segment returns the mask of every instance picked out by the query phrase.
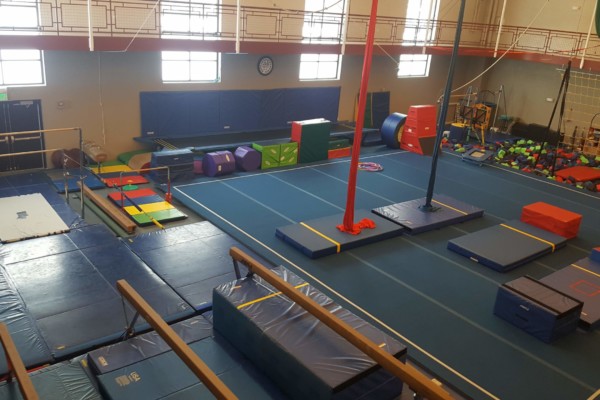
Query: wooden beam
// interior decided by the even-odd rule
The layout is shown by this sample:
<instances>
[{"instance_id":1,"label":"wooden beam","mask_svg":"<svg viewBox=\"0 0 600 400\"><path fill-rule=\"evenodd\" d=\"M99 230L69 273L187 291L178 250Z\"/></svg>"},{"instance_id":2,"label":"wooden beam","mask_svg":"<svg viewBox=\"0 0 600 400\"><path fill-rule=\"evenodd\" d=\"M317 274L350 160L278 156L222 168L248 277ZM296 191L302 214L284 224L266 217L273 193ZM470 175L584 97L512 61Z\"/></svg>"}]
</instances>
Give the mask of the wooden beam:
<instances>
[{"instance_id":1,"label":"wooden beam","mask_svg":"<svg viewBox=\"0 0 600 400\"><path fill-rule=\"evenodd\" d=\"M237 398L233 393L203 361L198 356L175 332L160 316L125 280L122 279L117 281L117 287L119 291L123 296L155 330L162 338L211 392L217 399L232 400Z\"/></svg>"},{"instance_id":2,"label":"wooden beam","mask_svg":"<svg viewBox=\"0 0 600 400\"><path fill-rule=\"evenodd\" d=\"M21 358L19 355L8 329L4 323L0 323L0 341L2 344L10 373L16 377L21 394L25 400L35 400L39 399Z\"/></svg>"},{"instance_id":3,"label":"wooden beam","mask_svg":"<svg viewBox=\"0 0 600 400\"><path fill-rule=\"evenodd\" d=\"M233 259L245 265L249 271L258 275L293 301L299 305L378 363L385 369L399 378L409 386L415 392L431 400L448 400L452 399L449 393L413 367L402 362L383 350L375 343L354 329L349 325L331 313L309 297L294 289L294 287L270 270L236 247L230 248L230 254Z\"/></svg>"},{"instance_id":4,"label":"wooden beam","mask_svg":"<svg viewBox=\"0 0 600 400\"><path fill-rule=\"evenodd\" d=\"M86 186L84 183L82 188L82 185L79 180L77 183L82 190L82 194L86 196L103 211L109 215L116 223L128 233L130 234L134 232L136 228L136 224L123 214L120 209L113 204L107 199L97 194Z\"/></svg>"}]
</instances>

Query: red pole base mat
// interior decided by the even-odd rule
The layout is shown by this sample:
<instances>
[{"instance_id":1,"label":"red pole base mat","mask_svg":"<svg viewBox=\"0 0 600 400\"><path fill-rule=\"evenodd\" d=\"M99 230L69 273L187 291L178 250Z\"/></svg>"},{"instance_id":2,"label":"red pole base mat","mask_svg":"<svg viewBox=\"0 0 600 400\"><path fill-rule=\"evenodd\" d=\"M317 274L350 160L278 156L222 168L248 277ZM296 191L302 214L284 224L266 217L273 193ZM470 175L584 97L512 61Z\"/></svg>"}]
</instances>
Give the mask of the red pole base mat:
<instances>
[{"instance_id":1,"label":"red pole base mat","mask_svg":"<svg viewBox=\"0 0 600 400\"><path fill-rule=\"evenodd\" d=\"M336 225L337 229L343 232L351 234L356 235L360 234L363 229L376 229L376 224L372 219L365 218L357 223L352 225L352 229L350 230L347 229L344 224Z\"/></svg>"}]
</instances>

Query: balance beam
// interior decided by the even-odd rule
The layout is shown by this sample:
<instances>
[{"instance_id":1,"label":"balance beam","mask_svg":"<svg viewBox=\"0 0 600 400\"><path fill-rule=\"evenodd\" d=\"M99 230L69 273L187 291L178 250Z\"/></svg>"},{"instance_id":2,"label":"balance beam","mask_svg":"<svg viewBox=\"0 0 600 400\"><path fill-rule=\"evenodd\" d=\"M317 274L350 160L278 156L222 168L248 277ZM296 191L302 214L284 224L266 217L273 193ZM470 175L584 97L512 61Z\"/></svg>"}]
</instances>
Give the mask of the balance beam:
<instances>
[{"instance_id":1,"label":"balance beam","mask_svg":"<svg viewBox=\"0 0 600 400\"><path fill-rule=\"evenodd\" d=\"M121 279L117 281L117 288L121 294L152 327L211 392L217 399L228 400L237 400L236 396L219 378L200 358L175 332L145 300L130 286L126 280Z\"/></svg>"},{"instance_id":2,"label":"balance beam","mask_svg":"<svg viewBox=\"0 0 600 400\"><path fill-rule=\"evenodd\" d=\"M82 189L82 193L86 196L103 211L107 214L122 228L128 233L130 234L134 232L136 228L136 224L132 221L126 216L114 205L107 199L95 193L84 184L82 186L81 182L77 182L78 186Z\"/></svg>"},{"instance_id":3,"label":"balance beam","mask_svg":"<svg viewBox=\"0 0 600 400\"><path fill-rule=\"evenodd\" d=\"M396 376L408 385L415 392L431 400L452 400L450 394L413 367L403 363L384 351L375 343L332 314L316 302L295 289L292 285L284 281L271 271L238 248L232 247L229 254L235 262L239 262L246 266L250 273L255 273L322 322L337 333L366 354L388 371Z\"/></svg>"},{"instance_id":4,"label":"balance beam","mask_svg":"<svg viewBox=\"0 0 600 400\"><path fill-rule=\"evenodd\" d=\"M2 344L10 373L16 377L21 394L25 400L37 400L39 397L35 390L31 380L25 368L22 360L11 337L7 327L4 323L0 323L0 341Z\"/></svg>"}]
</instances>

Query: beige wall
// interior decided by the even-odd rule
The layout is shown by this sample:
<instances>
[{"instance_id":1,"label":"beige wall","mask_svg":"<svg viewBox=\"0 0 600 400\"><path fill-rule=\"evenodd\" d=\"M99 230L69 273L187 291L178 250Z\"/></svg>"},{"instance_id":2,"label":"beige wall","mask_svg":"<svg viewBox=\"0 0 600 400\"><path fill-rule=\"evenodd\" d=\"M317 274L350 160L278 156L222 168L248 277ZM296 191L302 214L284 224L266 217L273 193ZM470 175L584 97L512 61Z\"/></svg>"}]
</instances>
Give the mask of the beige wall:
<instances>
[{"instance_id":1,"label":"beige wall","mask_svg":"<svg viewBox=\"0 0 600 400\"><path fill-rule=\"evenodd\" d=\"M340 81L314 82L299 82L298 77L299 55L285 55L274 56L275 67L273 73L265 78L256 72L257 55L238 55L224 54L222 58L222 82L214 84L165 84L161 83L160 54L155 52L115 53L52 51L45 53L47 86L32 88L9 88L10 100L31 99L41 99L45 128L83 127L84 137L105 145L111 156L140 147L132 138L140 135L139 93L144 91L255 89L319 86L342 86L339 116L340 121L353 119L355 95L359 90L363 60L362 56L345 56ZM387 57L374 57L369 91L391 90L391 111L405 112L411 104L434 104L443 91L446 80L449 56L434 56L429 78L397 79L395 62ZM456 83L464 82L468 75L478 69L478 58L467 58L458 63ZM76 137L72 135L48 135L46 147L77 147Z\"/></svg>"}]
</instances>

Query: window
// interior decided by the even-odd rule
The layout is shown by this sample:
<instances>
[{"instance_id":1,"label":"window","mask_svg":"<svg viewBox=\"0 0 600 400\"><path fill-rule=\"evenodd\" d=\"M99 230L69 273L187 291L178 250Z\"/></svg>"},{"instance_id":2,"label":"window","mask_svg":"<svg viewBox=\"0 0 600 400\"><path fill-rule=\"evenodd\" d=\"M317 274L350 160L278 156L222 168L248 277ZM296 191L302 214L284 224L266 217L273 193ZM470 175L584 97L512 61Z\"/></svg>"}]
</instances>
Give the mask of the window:
<instances>
[{"instance_id":1,"label":"window","mask_svg":"<svg viewBox=\"0 0 600 400\"><path fill-rule=\"evenodd\" d=\"M165 1L161 2L161 33L163 37L174 38L180 38L192 36L201 36L202 39L207 39L216 38L219 32L220 19L219 6L220 0L190 0L187 2L178 1L174 2Z\"/></svg>"},{"instance_id":2,"label":"window","mask_svg":"<svg viewBox=\"0 0 600 400\"><path fill-rule=\"evenodd\" d=\"M334 80L339 79L339 73L341 62L341 55L333 54L302 54L300 62L300 75L299 73L300 80Z\"/></svg>"},{"instance_id":3,"label":"window","mask_svg":"<svg viewBox=\"0 0 600 400\"><path fill-rule=\"evenodd\" d=\"M0 86L22 86L45 85L43 54L40 50L0 50Z\"/></svg>"},{"instance_id":4,"label":"window","mask_svg":"<svg viewBox=\"0 0 600 400\"><path fill-rule=\"evenodd\" d=\"M316 42L323 43L340 43L342 32L342 25L344 14L344 10L345 0L306 0L305 5L305 14L303 26L303 42L308 43Z\"/></svg>"},{"instance_id":5,"label":"window","mask_svg":"<svg viewBox=\"0 0 600 400\"><path fill-rule=\"evenodd\" d=\"M20 0L13 2L5 2L0 5L0 29L10 31L5 33L15 34L14 30L30 30L35 28L36 32L39 25L38 16L37 0Z\"/></svg>"},{"instance_id":6,"label":"window","mask_svg":"<svg viewBox=\"0 0 600 400\"><path fill-rule=\"evenodd\" d=\"M402 54L400 56L398 68L398 77L414 77L419 76L424 77L428 76L429 72L431 57L430 55L418 54Z\"/></svg>"},{"instance_id":7,"label":"window","mask_svg":"<svg viewBox=\"0 0 600 400\"><path fill-rule=\"evenodd\" d=\"M406 19L407 18L406 26L403 33L403 40L402 44L405 46L425 46L427 42L435 35L435 29L432 25L431 21L437 18L439 7L439 0L408 0ZM428 76L431 59L431 55L421 54L402 54L399 59L397 77L424 77Z\"/></svg>"},{"instance_id":8,"label":"window","mask_svg":"<svg viewBox=\"0 0 600 400\"><path fill-rule=\"evenodd\" d=\"M305 0L305 14L303 28L303 43L340 43L342 38L342 29L345 5L345 0ZM300 65L299 80L335 80L339 79L342 55L332 54L301 54Z\"/></svg>"},{"instance_id":9,"label":"window","mask_svg":"<svg viewBox=\"0 0 600 400\"><path fill-rule=\"evenodd\" d=\"M162 78L163 82L220 82L220 54L215 52L199 52L177 51L162 51Z\"/></svg>"}]
</instances>

